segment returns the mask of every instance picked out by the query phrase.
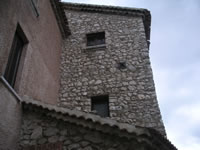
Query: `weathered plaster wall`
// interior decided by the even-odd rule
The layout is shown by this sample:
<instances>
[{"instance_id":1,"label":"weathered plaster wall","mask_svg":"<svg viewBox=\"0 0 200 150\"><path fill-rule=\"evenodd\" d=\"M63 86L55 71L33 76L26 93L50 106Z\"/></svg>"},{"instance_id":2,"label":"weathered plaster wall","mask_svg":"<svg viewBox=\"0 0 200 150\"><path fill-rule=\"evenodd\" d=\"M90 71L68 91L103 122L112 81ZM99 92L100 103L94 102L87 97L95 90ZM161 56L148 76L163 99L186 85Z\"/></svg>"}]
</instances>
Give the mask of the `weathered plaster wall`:
<instances>
[{"instance_id":1,"label":"weathered plaster wall","mask_svg":"<svg viewBox=\"0 0 200 150\"><path fill-rule=\"evenodd\" d=\"M0 149L3 150L12 150L16 149L19 139L20 130L21 122L21 106L19 102L16 97L12 94L5 84L0 80Z\"/></svg>"},{"instance_id":2,"label":"weathered plaster wall","mask_svg":"<svg viewBox=\"0 0 200 150\"><path fill-rule=\"evenodd\" d=\"M108 14L92 13L74 11L65 9L72 35L67 39L65 41L65 47L62 53L61 80L60 101L59 103L61 107L65 107L78 109L87 112L91 112L91 96L102 95L109 94L110 116L111 118L119 121L146 127L152 127L164 133L164 127L161 118L160 112L157 101L149 56L149 52L146 40L142 17L132 17ZM86 33L105 31L106 44L106 48L102 49L87 49L86 44ZM127 68L125 69L118 69L117 67L119 62L126 62Z\"/></svg>"},{"instance_id":3,"label":"weathered plaster wall","mask_svg":"<svg viewBox=\"0 0 200 150\"><path fill-rule=\"evenodd\" d=\"M39 17L36 17L33 8L31 4L31 0L18 0L17 2L12 0L1 0L0 3L0 75L4 74L6 67L13 39L18 22L19 23L29 42L23 49L23 54L17 76L17 80L16 84L15 89L20 96L26 95L34 99L54 104L57 103L58 98L59 80L59 68L60 60L61 44L62 40L58 25L49 0L38 0L38 7Z\"/></svg>"},{"instance_id":4,"label":"weathered plaster wall","mask_svg":"<svg viewBox=\"0 0 200 150\"><path fill-rule=\"evenodd\" d=\"M138 140L134 139L123 138L116 136L112 136L112 132L109 134L105 134L99 131L93 130L80 126L59 120L49 117L44 116L42 113L37 113L25 110L23 114L22 128L21 132L20 147L27 147L33 145L41 145L51 143L55 143L60 142L63 146L62 150L133 150L133 146L135 150L145 150L145 144L136 142Z\"/></svg>"}]
</instances>

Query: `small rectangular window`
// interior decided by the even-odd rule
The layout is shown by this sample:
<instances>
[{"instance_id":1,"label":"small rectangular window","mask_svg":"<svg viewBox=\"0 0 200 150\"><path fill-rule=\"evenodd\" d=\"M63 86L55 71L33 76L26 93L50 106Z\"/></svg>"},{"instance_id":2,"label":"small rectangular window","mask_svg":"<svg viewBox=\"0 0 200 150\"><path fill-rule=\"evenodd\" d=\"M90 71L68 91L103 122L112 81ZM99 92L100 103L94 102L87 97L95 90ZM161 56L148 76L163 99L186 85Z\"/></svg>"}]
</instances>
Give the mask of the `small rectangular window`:
<instances>
[{"instance_id":1,"label":"small rectangular window","mask_svg":"<svg viewBox=\"0 0 200 150\"><path fill-rule=\"evenodd\" d=\"M85 35L87 36L87 46L94 46L101 45L105 44L105 32L101 32L97 33L93 33Z\"/></svg>"},{"instance_id":2,"label":"small rectangular window","mask_svg":"<svg viewBox=\"0 0 200 150\"><path fill-rule=\"evenodd\" d=\"M102 117L108 117L109 115L109 99L108 95L104 95L100 96L97 96L91 97L91 109L92 111L96 111L96 113Z\"/></svg>"},{"instance_id":3,"label":"small rectangular window","mask_svg":"<svg viewBox=\"0 0 200 150\"><path fill-rule=\"evenodd\" d=\"M25 44L23 39L18 32L16 31L12 45L10 53L8 60L7 66L6 69L4 76L5 78L12 87L14 87L15 82L16 78L19 65L21 56L22 54L22 52L24 45ZM19 25L17 29L18 30L22 30L20 29L19 29Z\"/></svg>"}]
</instances>

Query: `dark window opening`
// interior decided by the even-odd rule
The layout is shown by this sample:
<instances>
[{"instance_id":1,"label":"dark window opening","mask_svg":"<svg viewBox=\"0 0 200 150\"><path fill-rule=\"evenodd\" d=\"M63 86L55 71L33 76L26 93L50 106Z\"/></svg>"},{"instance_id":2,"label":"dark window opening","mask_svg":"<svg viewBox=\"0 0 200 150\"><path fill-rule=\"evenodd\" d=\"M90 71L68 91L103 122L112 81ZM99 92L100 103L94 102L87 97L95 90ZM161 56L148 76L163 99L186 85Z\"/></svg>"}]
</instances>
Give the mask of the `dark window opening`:
<instances>
[{"instance_id":1,"label":"dark window opening","mask_svg":"<svg viewBox=\"0 0 200 150\"><path fill-rule=\"evenodd\" d=\"M105 95L101 96L97 96L91 97L91 105L92 103L91 109L92 111L96 111L96 113L102 117L108 117L109 115L109 99L108 95Z\"/></svg>"},{"instance_id":2,"label":"dark window opening","mask_svg":"<svg viewBox=\"0 0 200 150\"><path fill-rule=\"evenodd\" d=\"M87 34L87 46L93 46L105 44L105 32L98 32L100 33L95 33Z\"/></svg>"},{"instance_id":3,"label":"dark window opening","mask_svg":"<svg viewBox=\"0 0 200 150\"><path fill-rule=\"evenodd\" d=\"M17 29L17 30L14 36L14 38L11 49L6 69L4 76L5 78L11 86L12 87L14 87L15 82L16 78L19 65L21 56L22 55L22 51L25 43L23 39L24 38L20 36L21 34L17 32L22 29L20 28L19 30L19 25Z\"/></svg>"}]
</instances>

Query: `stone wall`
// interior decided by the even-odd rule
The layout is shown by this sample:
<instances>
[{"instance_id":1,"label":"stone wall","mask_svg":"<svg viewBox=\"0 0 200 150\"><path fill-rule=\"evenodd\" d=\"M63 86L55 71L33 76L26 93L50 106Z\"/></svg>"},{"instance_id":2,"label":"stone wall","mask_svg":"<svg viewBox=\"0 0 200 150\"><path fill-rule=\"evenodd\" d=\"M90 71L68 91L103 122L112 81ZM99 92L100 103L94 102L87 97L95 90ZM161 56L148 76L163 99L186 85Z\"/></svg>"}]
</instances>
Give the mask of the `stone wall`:
<instances>
[{"instance_id":1,"label":"stone wall","mask_svg":"<svg viewBox=\"0 0 200 150\"><path fill-rule=\"evenodd\" d=\"M52 143L62 143L59 145L63 145L62 149L65 150L130 150L134 147L135 149L140 150L140 148L145 147L145 144L140 144L135 141L137 140L125 138L121 138L117 136L113 136L111 131L111 134L104 134L104 133L79 126L49 117L48 117L41 113L36 113L32 111L28 110L24 110L23 117L21 134L20 143L20 149L32 146L33 145L38 147Z\"/></svg>"},{"instance_id":2,"label":"stone wall","mask_svg":"<svg viewBox=\"0 0 200 150\"><path fill-rule=\"evenodd\" d=\"M70 29L72 34L65 41L65 46L62 54L61 79L60 100L59 105L62 107L73 108L87 112L91 112L91 96L104 95L109 95L109 99L110 117L118 121L146 127L152 127L164 133L164 127L161 118L160 112L157 101L149 56L149 52L144 29L142 17L124 16L108 14L93 13L74 11L65 9L65 12L68 19ZM86 34L91 33L100 32L105 30L105 39L106 47L101 49L97 48L89 49L86 45ZM118 68L120 62L125 62L127 68L123 69Z\"/></svg>"}]
</instances>

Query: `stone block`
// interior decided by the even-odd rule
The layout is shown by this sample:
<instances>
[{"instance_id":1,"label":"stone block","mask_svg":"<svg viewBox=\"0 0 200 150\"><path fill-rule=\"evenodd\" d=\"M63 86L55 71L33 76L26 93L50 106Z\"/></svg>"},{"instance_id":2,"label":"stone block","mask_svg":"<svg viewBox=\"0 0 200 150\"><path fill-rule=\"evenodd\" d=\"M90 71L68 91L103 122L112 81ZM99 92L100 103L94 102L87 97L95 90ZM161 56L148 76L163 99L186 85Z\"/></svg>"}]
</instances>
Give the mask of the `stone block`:
<instances>
[{"instance_id":1,"label":"stone block","mask_svg":"<svg viewBox=\"0 0 200 150\"><path fill-rule=\"evenodd\" d=\"M31 139L37 139L43 136L42 135L43 130L41 126L39 126L34 129L32 134L31 135Z\"/></svg>"},{"instance_id":2,"label":"stone block","mask_svg":"<svg viewBox=\"0 0 200 150\"><path fill-rule=\"evenodd\" d=\"M44 135L48 137L51 136L56 135L58 133L58 129L56 128L48 128L44 131Z\"/></svg>"}]
</instances>

